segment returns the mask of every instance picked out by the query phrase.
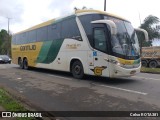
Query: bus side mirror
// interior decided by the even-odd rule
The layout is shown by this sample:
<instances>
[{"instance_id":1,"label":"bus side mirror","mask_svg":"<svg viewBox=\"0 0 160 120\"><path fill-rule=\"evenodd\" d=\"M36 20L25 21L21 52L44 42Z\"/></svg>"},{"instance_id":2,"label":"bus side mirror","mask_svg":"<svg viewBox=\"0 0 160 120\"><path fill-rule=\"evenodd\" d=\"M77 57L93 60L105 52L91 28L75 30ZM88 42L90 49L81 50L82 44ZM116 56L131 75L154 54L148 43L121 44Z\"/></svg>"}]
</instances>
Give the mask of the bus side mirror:
<instances>
[{"instance_id":1,"label":"bus side mirror","mask_svg":"<svg viewBox=\"0 0 160 120\"><path fill-rule=\"evenodd\" d=\"M135 30L143 33L145 38L145 41L148 42L149 41L148 32L145 30L140 28L136 28Z\"/></svg>"},{"instance_id":2,"label":"bus side mirror","mask_svg":"<svg viewBox=\"0 0 160 120\"><path fill-rule=\"evenodd\" d=\"M94 24L98 23L101 24L99 23L107 24L110 28L111 35L116 35L117 33L117 28L115 23L111 20L98 20L90 22Z\"/></svg>"}]
</instances>

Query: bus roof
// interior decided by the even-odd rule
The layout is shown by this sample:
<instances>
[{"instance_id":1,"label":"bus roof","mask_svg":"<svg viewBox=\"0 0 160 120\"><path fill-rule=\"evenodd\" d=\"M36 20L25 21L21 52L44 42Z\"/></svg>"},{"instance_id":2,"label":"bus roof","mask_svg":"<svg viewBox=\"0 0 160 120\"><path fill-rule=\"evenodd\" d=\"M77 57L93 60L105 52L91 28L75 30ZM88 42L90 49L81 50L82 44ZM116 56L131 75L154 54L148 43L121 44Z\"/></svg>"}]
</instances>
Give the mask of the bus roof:
<instances>
[{"instance_id":1,"label":"bus roof","mask_svg":"<svg viewBox=\"0 0 160 120\"><path fill-rule=\"evenodd\" d=\"M89 9L91 10L78 10L77 9L76 14L84 14L97 13L106 15L118 18L123 20L128 21L128 20L124 18L117 15L105 12L106 11L95 10Z\"/></svg>"},{"instance_id":2,"label":"bus roof","mask_svg":"<svg viewBox=\"0 0 160 120\"><path fill-rule=\"evenodd\" d=\"M79 16L79 15L92 14L99 13L97 14L102 14L110 16L115 17L119 19L121 19L127 21L129 21L119 16L113 14L98 10L94 10L90 9L92 10L76 10L75 13L67 16L61 17L56 19L52 19L50 20L39 24L25 30L23 30L14 34L14 35L25 32L29 31L42 27L49 25L53 23L57 20L64 19L62 18L68 17L75 14Z\"/></svg>"},{"instance_id":3,"label":"bus roof","mask_svg":"<svg viewBox=\"0 0 160 120\"><path fill-rule=\"evenodd\" d=\"M25 32L36 29L41 27L46 26L53 23L55 20L56 19L51 19L51 20L41 23L32 27L25 30L23 30L14 34L14 35Z\"/></svg>"}]
</instances>

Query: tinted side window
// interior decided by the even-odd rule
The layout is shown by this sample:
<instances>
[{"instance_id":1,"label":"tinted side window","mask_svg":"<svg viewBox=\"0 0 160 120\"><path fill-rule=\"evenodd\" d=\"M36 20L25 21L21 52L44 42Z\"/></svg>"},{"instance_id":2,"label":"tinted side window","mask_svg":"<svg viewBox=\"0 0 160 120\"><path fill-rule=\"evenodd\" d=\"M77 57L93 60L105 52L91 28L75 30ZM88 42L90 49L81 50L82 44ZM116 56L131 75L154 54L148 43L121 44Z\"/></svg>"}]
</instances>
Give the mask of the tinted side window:
<instances>
[{"instance_id":1,"label":"tinted side window","mask_svg":"<svg viewBox=\"0 0 160 120\"><path fill-rule=\"evenodd\" d=\"M106 52L107 50L107 43L106 45L107 41L106 43L105 31L104 28L95 28L94 31L94 47L99 50L102 51Z\"/></svg>"},{"instance_id":2,"label":"tinted side window","mask_svg":"<svg viewBox=\"0 0 160 120\"><path fill-rule=\"evenodd\" d=\"M62 22L62 38L71 38L79 40L81 40L81 37L79 29L76 22L75 17L73 18L69 18L63 21Z\"/></svg>"},{"instance_id":3,"label":"tinted side window","mask_svg":"<svg viewBox=\"0 0 160 120\"><path fill-rule=\"evenodd\" d=\"M35 42L36 40L36 30L31 30L33 31L29 31L28 36L29 43L30 42Z\"/></svg>"},{"instance_id":4,"label":"tinted side window","mask_svg":"<svg viewBox=\"0 0 160 120\"><path fill-rule=\"evenodd\" d=\"M21 34L21 44L26 44L27 42L27 34L26 33L27 32Z\"/></svg>"},{"instance_id":5,"label":"tinted side window","mask_svg":"<svg viewBox=\"0 0 160 120\"><path fill-rule=\"evenodd\" d=\"M15 35L13 36L12 37L12 44L16 44L16 35Z\"/></svg>"},{"instance_id":6,"label":"tinted side window","mask_svg":"<svg viewBox=\"0 0 160 120\"><path fill-rule=\"evenodd\" d=\"M48 40L47 37L47 27L43 27L38 29L37 30L37 41L47 41Z\"/></svg>"},{"instance_id":7,"label":"tinted side window","mask_svg":"<svg viewBox=\"0 0 160 120\"><path fill-rule=\"evenodd\" d=\"M20 36L20 41L19 39L21 45L22 43L23 45L23 33L21 33Z\"/></svg>"},{"instance_id":8,"label":"tinted side window","mask_svg":"<svg viewBox=\"0 0 160 120\"><path fill-rule=\"evenodd\" d=\"M92 15L82 15L84 16L80 16L79 18L82 24L87 35L91 35L92 33L92 24L90 23L92 20Z\"/></svg>"},{"instance_id":9,"label":"tinted side window","mask_svg":"<svg viewBox=\"0 0 160 120\"><path fill-rule=\"evenodd\" d=\"M27 39L28 40L27 32L23 32L25 33L21 33L13 36L12 39L12 43L15 44L24 44L28 43Z\"/></svg>"},{"instance_id":10,"label":"tinted side window","mask_svg":"<svg viewBox=\"0 0 160 120\"><path fill-rule=\"evenodd\" d=\"M92 33L93 23L92 25L91 21L103 19L101 18L103 17L99 14L87 14L89 15L85 15L79 16L79 18L85 31L91 45L93 48L93 42Z\"/></svg>"},{"instance_id":11,"label":"tinted side window","mask_svg":"<svg viewBox=\"0 0 160 120\"><path fill-rule=\"evenodd\" d=\"M17 35L16 36L16 44L20 44L20 34L19 34Z\"/></svg>"},{"instance_id":12,"label":"tinted side window","mask_svg":"<svg viewBox=\"0 0 160 120\"><path fill-rule=\"evenodd\" d=\"M61 24L59 23L55 24L53 24L48 26L48 40L54 40L62 38L61 37L60 28L61 30Z\"/></svg>"}]
</instances>

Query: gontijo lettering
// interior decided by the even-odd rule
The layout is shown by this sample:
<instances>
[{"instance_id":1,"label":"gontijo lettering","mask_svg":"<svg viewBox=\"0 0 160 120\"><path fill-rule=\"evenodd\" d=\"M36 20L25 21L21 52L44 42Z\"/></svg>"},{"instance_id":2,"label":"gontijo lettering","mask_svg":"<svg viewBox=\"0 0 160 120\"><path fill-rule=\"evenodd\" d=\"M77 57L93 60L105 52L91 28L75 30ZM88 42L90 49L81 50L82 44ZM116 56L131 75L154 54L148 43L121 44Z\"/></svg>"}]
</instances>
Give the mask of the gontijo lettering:
<instances>
[{"instance_id":1,"label":"gontijo lettering","mask_svg":"<svg viewBox=\"0 0 160 120\"><path fill-rule=\"evenodd\" d=\"M26 45L24 46L20 46L20 51L27 51L32 50L36 50L36 45Z\"/></svg>"}]
</instances>

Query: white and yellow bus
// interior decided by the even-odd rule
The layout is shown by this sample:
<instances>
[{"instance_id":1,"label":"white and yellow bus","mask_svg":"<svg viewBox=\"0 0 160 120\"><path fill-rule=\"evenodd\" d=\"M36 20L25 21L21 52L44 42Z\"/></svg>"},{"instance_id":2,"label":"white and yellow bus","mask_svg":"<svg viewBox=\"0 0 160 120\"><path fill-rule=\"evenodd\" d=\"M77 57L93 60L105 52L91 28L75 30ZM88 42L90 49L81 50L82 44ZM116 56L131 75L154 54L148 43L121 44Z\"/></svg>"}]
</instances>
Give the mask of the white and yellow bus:
<instances>
[{"instance_id":1,"label":"white and yellow bus","mask_svg":"<svg viewBox=\"0 0 160 120\"><path fill-rule=\"evenodd\" d=\"M129 21L123 18L105 12L94 10L77 10L74 14L61 18L51 20L35 26L28 29L20 32L13 35L12 42L12 59L14 64L19 64L22 69L28 69L29 67L33 67L49 69L71 72L75 78L83 78L84 74L100 76L109 77L130 76L139 73L141 67L140 58L140 54L139 45L137 37L135 30ZM147 33L143 30L140 31L144 31L147 40Z\"/></svg>"}]
</instances>

